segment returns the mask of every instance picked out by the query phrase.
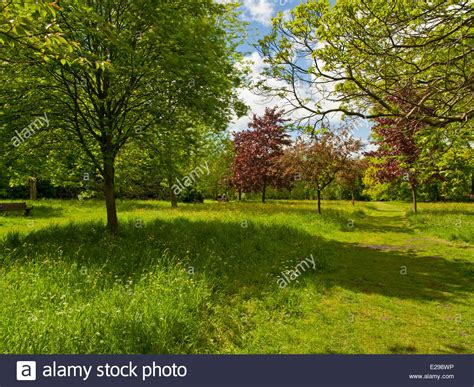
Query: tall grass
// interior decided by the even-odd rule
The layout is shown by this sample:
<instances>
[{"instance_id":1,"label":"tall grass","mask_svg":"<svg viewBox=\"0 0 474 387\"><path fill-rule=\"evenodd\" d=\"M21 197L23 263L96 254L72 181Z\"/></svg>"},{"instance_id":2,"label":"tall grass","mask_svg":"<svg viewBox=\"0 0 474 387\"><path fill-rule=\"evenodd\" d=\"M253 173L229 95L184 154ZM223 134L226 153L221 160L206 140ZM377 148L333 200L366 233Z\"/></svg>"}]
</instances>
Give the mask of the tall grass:
<instances>
[{"instance_id":1,"label":"tall grass","mask_svg":"<svg viewBox=\"0 0 474 387\"><path fill-rule=\"evenodd\" d=\"M37 204L31 218L9 216L0 218L0 342L0 353L374 353L427 352L467 353L474 345L472 304L474 296L472 247L468 243L444 242L442 238L428 240L436 228L420 221L425 217L444 217L440 207L423 209L419 215L405 217L405 205L397 203L352 206L346 202L324 202L322 217L317 215L312 202L216 203L182 206L174 211L167 203L134 201L120 203L121 229L119 235L112 237L104 231L102 207L97 202L83 203L51 201ZM315 267L304 271L283 289L278 286L277 278L311 255L315 258ZM447 207L445 224L462 216L462 221L470 221L469 209ZM400 275L400 267L407 267L408 275Z\"/></svg>"},{"instance_id":2,"label":"tall grass","mask_svg":"<svg viewBox=\"0 0 474 387\"><path fill-rule=\"evenodd\" d=\"M85 226L70 226L63 230L56 228L19 239L17 234L11 234L5 237L0 286L2 315L0 319L0 347L2 352L25 353L191 353L205 347L207 327L204 319L208 312L211 293L202 280L191 277L178 259L172 259L168 253L147 248L136 250L137 242L132 242L133 232L117 240L99 232L93 224Z\"/></svg>"}]
</instances>

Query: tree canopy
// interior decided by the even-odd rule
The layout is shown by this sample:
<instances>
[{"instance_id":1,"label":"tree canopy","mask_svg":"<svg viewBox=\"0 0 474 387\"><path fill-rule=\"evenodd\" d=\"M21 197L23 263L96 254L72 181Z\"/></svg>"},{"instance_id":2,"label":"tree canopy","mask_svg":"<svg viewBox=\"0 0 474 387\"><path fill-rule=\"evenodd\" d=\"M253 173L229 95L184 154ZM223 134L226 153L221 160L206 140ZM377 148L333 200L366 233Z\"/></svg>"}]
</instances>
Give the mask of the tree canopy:
<instances>
[{"instance_id":1,"label":"tree canopy","mask_svg":"<svg viewBox=\"0 0 474 387\"><path fill-rule=\"evenodd\" d=\"M236 97L235 88L241 83L242 73L237 65L240 57L236 52L235 31L240 28L232 5L218 4L212 1L183 0L157 3L149 0L113 0L105 2L94 0L66 0L54 6L54 19L60 29L59 39L69 43L67 59L61 55L36 58L37 48L29 44L14 46L31 59L15 65L15 75L9 93L16 97L16 109L25 112L34 105L36 112L47 113L51 122L48 132L59 137L65 146L80 148L103 178L109 230L116 232L118 226L115 202L115 160L128 142L140 140L142 132L157 133L170 119L177 109L200 116L202 122L222 130L235 112L242 112L242 105ZM5 130L12 132L9 125ZM9 11L15 14L16 8Z\"/></svg>"},{"instance_id":2,"label":"tree canopy","mask_svg":"<svg viewBox=\"0 0 474 387\"><path fill-rule=\"evenodd\" d=\"M234 139L235 159L232 167L233 171L233 185L244 192L262 192L262 202L265 202L266 188L270 186L277 187L289 186L289 182L285 177L280 168L278 162L279 157L283 154L284 147L290 145L290 140L284 125L286 121L283 117L284 111L275 108L266 108L264 115L260 117L254 114L253 118L249 125L250 130L239 132L235 134Z\"/></svg>"},{"instance_id":3,"label":"tree canopy","mask_svg":"<svg viewBox=\"0 0 474 387\"><path fill-rule=\"evenodd\" d=\"M368 2L360 0L339 0L333 7L328 0L310 0L295 7L289 15L281 13L273 22L273 32L260 41L260 50L267 65L266 76L283 82L274 83L263 80L257 85L261 92L283 96L292 108L306 111L306 117L320 121L337 113L364 118L391 117L408 117L422 121L429 125L442 127L454 122L464 123L474 116L473 90L474 86L473 67L473 9L470 1L440 0L425 2L376 0ZM414 92L406 97L404 102L412 108L402 112L389 98L397 95L400 88L409 86Z\"/></svg>"}]
</instances>

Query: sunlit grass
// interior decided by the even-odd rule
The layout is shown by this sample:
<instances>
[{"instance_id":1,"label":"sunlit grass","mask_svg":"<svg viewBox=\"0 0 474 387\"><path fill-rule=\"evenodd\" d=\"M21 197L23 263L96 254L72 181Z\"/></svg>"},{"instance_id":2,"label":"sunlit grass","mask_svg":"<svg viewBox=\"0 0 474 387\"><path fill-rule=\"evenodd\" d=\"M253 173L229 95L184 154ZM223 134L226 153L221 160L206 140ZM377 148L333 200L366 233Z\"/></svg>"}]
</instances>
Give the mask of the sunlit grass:
<instances>
[{"instance_id":1,"label":"sunlit grass","mask_svg":"<svg viewBox=\"0 0 474 387\"><path fill-rule=\"evenodd\" d=\"M472 204L420 204L419 215L409 215L407 203L374 203L324 202L322 216L316 215L314 202L226 203L209 202L202 205L184 205L172 210L168 203L153 201L119 201L121 232L116 238L104 232L105 211L101 202L40 201L35 203L31 218L15 215L0 216L0 337L0 352L5 353L468 353L474 348L473 324L474 284L472 233ZM289 268L293 268L310 255L315 259L315 267L304 271L284 288L279 287L277 280ZM455 239L446 230L456 231ZM459 218L463 227L456 229Z\"/></svg>"},{"instance_id":2,"label":"sunlit grass","mask_svg":"<svg viewBox=\"0 0 474 387\"><path fill-rule=\"evenodd\" d=\"M468 205L464 203L453 203L445 204L431 203L424 205L422 211L417 214L408 213L410 222L413 226L422 230L425 232L440 238L455 241L459 241L470 242L474 241L474 212L466 210Z\"/></svg>"}]
</instances>

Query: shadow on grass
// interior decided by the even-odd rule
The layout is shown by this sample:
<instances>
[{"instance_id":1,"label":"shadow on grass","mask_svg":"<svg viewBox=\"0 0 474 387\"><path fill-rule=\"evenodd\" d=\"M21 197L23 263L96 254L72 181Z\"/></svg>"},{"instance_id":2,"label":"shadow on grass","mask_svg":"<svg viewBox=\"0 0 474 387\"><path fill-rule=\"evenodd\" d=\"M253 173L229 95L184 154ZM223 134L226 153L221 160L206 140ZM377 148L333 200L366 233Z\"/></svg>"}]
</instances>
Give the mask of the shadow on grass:
<instances>
[{"instance_id":1,"label":"shadow on grass","mask_svg":"<svg viewBox=\"0 0 474 387\"><path fill-rule=\"evenodd\" d=\"M63 214L63 209L59 207L55 207L43 204L33 204L32 209L29 215L30 217L38 219L40 218L44 218L44 219L48 218L61 217Z\"/></svg>"},{"instance_id":2,"label":"shadow on grass","mask_svg":"<svg viewBox=\"0 0 474 387\"><path fill-rule=\"evenodd\" d=\"M291 286L300 287L316 283L325 288L341 287L357 293L375 294L402 299L429 301L433 300L465 303L465 296L474 291L474 284L471 277L473 268L470 262L449 260L439 257L419 257L412 251L382 251L316 237L291 227L250 224L245 228L239 223L228 223L214 220L206 221L191 221L181 217L167 221L158 220L139 227L134 223L122 224L120 235L113 237L107 234L100 223L71 224L67 226L55 226L26 235L9 234L0 245L0 266L29 261L40 262L46 258L65 261L92 268L102 268L105 283L138 277L157 266L177 265L206 279L211 289L226 294L238 295L244 298L260 298L271 292L279 292L277 279L285 269L293 269L303 260L312 254L315 259L316 270L308 269Z\"/></svg>"},{"instance_id":3,"label":"shadow on grass","mask_svg":"<svg viewBox=\"0 0 474 387\"><path fill-rule=\"evenodd\" d=\"M391 232L395 233L414 234L414 230L410 229L407 225L402 225L396 223L401 223L403 219L400 217L378 216L376 217L368 217L365 219L358 221L356 220L355 226L358 232L377 233L384 233ZM345 231L351 231L346 228Z\"/></svg>"},{"instance_id":4,"label":"shadow on grass","mask_svg":"<svg viewBox=\"0 0 474 387\"><path fill-rule=\"evenodd\" d=\"M36 204L36 203L32 205L28 205L28 207L32 208L28 216L26 217L31 218L50 218L59 217L63 215L63 211L60 207L55 207L43 204ZM12 212L0 213L0 216L9 217L25 217L24 211L16 211Z\"/></svg>"}]
</instances>

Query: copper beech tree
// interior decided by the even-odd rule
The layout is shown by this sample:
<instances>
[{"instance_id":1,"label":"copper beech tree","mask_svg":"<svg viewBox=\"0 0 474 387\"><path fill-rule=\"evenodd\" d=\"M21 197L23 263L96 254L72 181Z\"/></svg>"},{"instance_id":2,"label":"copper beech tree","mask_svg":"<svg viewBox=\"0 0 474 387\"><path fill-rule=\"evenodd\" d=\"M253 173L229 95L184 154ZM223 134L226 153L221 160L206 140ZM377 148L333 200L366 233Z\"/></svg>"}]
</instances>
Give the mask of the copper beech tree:
<instances>
[{"instance_id":1,"label":"copper beech tree","mask_svg":"<svg viewBox=\"0 0 474 387\"><path fill-rule=\"evenodd\" d=\"M239 192L239 199L241 192L261 192L262 196L262 201L264 204L266 197L266 190L268 186L277 187L289 186L289 181L285 176L278 161L282 155L285 146L289 146L291 143L289 136L285 131L285 123L287 120L283 118L284 112L275 107L273 108L266 108L264 115L260 117L254 114L253 118L249 125L250 130L242 131L234 134L234 142L235 158L232 167L233 175L232 184Z\"/></svg>"},{"instance_id":2,"label":"copper beech tree","mask_svg":"<svg viewBox=\"0 0 474 387\"><path fill-rule=\"evenodd\" d=\"M371 164L375 167L377 180L383 183L401 179L411 185L413 212L417 213L417 190L421 184L435 178L441 177L434 163L441 144L437 143L427 149L423 148L423 132L429 128L426 123L412 118L375 118L375 124L372 128L372 142L378 149L367 154L371 159ZM410 89L399 90L397 95L389 98L391 103L398 106L400 111L405 112L407 117L413 110L409 104L405 102L406 96L414 94Z\"/></svg>"},{"instance_id":3,"label":"copper beech tree","mask_svg":"<svg viewBox=\"0 0 474 387\"><path fill-rule=\"evenodd\" d=\"M361 141L353 138L348 127L342 127L337 130L333 131L325 129L315 136L310 138L299 138L294 145L286 150L280 161L287 175L292 176L297 180L300 180L309 188L315 189L317 193L317 203L318 213L321 214L321 194L324 189L336 179L337 175L346 169L346 167L355 161L351 158L363 147Z\"/></svg>"}]
</instances>

